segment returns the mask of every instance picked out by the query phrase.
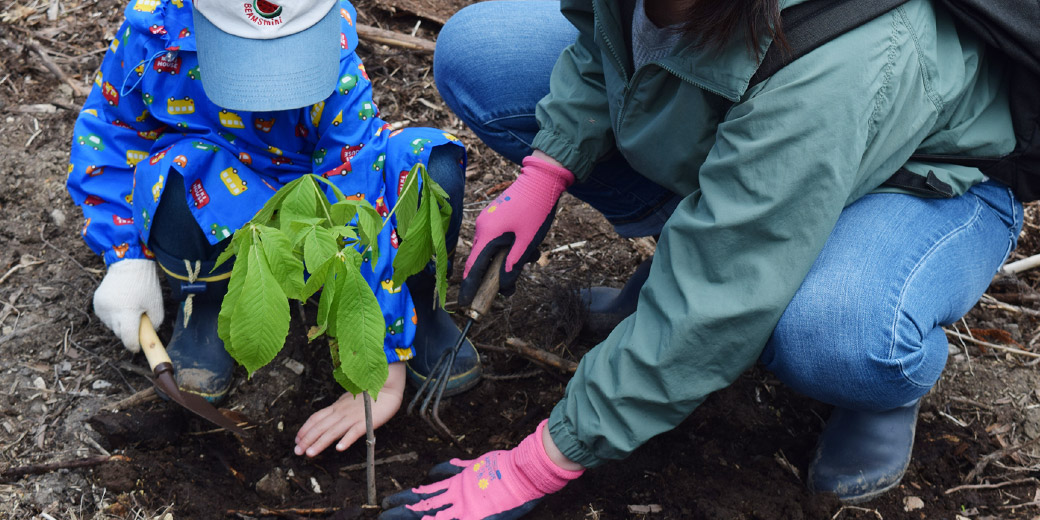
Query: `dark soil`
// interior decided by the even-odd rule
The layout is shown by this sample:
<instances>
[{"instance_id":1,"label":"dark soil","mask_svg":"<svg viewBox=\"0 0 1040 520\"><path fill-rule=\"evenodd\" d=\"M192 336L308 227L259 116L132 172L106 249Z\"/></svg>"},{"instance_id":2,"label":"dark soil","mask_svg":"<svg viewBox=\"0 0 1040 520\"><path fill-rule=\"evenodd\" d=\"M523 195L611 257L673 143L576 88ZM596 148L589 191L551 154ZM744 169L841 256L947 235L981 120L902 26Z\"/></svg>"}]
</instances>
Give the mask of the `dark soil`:
<instances>
[{"instance_id":1,"label":"dark soil","mask_svg":"<svg viewBox=\"0 0 1040 520\"><path fill-rule=\"evenodd\" d=\"M347 518L376 516L365 508L365 470L348 468L365 460L364 443L309 460L293 455L293 436L308 416L339 397L324 342L305 342L306 321L295 316L289 342L276 360L247 380L243 369L225 406L256 426L241 440L162 401L152 400L114 412L111 405L149 386L144 357L130 355L91 312L91 298L104 266L78 238L79 214L63 190L71 131L82 96L47 68L34 45L79 88L86 88L122 15L119 0L31 1L0 6L0 221L0 417L0 469L93 457L105 451L128 456L131 460L0 481L0 518ZM814 495L804 487L806 469L829 408L789 391L764 370L752 369L727 390L715 394L677 429L653 439L625 461L598 467L543 502L529 517L541 519L656 518L827 519L1036 518L1040 449L1020 445L1040 436L1040 377L1029 355L1037 348L1037 274L1028 273L993 284L989 295L1015 304L1003 305L988 296L957 328L957 332L1029 351L1020 355L951 338L951 355L942 382L924 399L912 464L900 486L876 501L845 508L833 497ZM498 299L490 315L469 333L480 349L487 377L472 391L444 401L440 415L459 438L454 445L437 436L421 419L401 413L377 432L376 459L416 454L376 468L379 497L422 483L425 472L436 462L514 446L550 412L568 379L566 372L536 364L505 347L507 338L514 338L577 362L596 342L581 332L574 290L589 285L619 286L654 249L652 240L620 240L594 210L569 198L544 244L542 261L526 270L515 296ZM461 259L468 251L473 219L486 200L500 192L516 170L477 141L441 103L431 78L431 55L363 41L359 50L376 85L377 103L389 120L446 128L468 143L471 155ZM470 0L359 0L359 22L403 32L434 40L441 21ZM1031 206L1017 259L1038 252L1035 206ZM60 6L53 21L46 16L49 5ZM978 479L965 480L985 460ZM170 315L159 336L169 337ZM995 487L955 488L985 483ZM457 285L461 265L451 279ZM303 312L312 321L315 308Z\"/></svg>"}]
</instances>

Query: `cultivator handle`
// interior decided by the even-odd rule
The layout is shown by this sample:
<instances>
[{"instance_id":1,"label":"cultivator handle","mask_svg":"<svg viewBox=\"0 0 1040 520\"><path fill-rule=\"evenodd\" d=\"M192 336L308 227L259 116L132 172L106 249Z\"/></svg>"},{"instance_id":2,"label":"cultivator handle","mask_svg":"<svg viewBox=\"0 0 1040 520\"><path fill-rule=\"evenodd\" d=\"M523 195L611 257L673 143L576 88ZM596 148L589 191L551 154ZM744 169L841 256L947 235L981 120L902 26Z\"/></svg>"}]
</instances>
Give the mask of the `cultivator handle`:
<instances>
[{"instance_id":1,"label":"cultivator handle","mask_svg":"<svg viewBox=\"0 0 1040 520\"><path fill-rule=\"evenodd\" d=\"M477 321L490 310L493 300L499 289L501 270L508 252L508 248L499 251L492 260L479 287L478 288L466 314L472 320Z\"/></svg>"},{"instance_id":2,"label":"cultivator handle","mask_svg":"<svg viewBox=\"0 0 1040 520\"><path fill-rule=\"evenodd\" d=\"M143 313L140 320L139 337L141 348L146 357L150 367L154 371L161 363L166 363L172 366L172 362L156 332L155 328L147 315Z\"/></svg>"}]
</instances>

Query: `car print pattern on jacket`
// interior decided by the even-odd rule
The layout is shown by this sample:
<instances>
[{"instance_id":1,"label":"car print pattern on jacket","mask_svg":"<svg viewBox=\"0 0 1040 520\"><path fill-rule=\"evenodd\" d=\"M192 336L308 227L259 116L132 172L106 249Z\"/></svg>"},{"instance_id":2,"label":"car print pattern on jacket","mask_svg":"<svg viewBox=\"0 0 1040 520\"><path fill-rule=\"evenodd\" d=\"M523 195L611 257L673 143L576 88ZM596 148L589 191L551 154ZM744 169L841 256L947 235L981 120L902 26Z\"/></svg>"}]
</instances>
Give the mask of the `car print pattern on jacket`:
<instances>
[{"instance_id":1,"label":"car print pattern on jacket","mask_svg":"<svg viewBox=\"0 0 1040 520\"><path fill-rule=\"evenodd\" d=\"M256 113L226 110L210 102L202 88L194 38L191 3L174 0L130 0L123 23L110 46L76 124L72 140L68 189L74 201L83 208L85 221L82 232L85 242L109 264L123 259L152 258L146 247L151 221L172 168L184 178L188 207L209 241L214 244L225 239L249 220L278 188L306 173L323 174L354 199L377 200L392 208L398 197L396 172L408 171L417 163L426 164L433 146L461 143L432 128L406 128L400 136L390 137L372 98L372 85L355 50L358 37L352 21L357 11L348 1L340 1L342 44L340 76L350 78L330 92L329 97L314 105L286 111ZM378 238L381 253L374 267L370 261L361 271L380 303L388 328L395 331L383 345L389 362L411 358L415 327L408 319L414 306L407 290L385 291L380 282L392 278L392 263L398 243L393 221ZM416 153L413 142L429 142L423 153ZM403 331L391 325L404 322ZM348 161L366 167L351 168Z\"/></svg>"}]
</instances>

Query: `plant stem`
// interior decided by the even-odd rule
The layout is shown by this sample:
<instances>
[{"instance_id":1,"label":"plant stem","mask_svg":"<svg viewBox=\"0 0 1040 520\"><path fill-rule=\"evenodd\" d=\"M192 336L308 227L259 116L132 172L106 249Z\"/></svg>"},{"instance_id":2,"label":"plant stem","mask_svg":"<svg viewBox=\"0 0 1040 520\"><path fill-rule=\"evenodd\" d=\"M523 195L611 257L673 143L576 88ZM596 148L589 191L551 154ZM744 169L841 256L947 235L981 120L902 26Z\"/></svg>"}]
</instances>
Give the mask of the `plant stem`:
<instances>
[{"instance_id":1,"label":"plant stem","mask_svg":"<svg viewBox=\"0 0 1040 520\"><path fill-rule=\"evenodd\" d=\"M365 412L366 426L367 462L366 464L367 498L367 505L376 506L375 464L375 439L373 425L371 398L366 390L363 394Z\"/></svg>"}]
</instances>

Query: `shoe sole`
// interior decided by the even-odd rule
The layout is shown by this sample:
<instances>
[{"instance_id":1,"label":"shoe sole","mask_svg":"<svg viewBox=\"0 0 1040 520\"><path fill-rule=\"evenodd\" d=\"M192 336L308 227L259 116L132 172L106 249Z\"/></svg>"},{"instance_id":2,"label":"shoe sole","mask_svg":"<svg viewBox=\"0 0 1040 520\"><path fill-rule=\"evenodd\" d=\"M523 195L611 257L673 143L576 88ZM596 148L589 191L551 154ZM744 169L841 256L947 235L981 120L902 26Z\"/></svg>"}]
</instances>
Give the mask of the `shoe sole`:
<instances>
[{"instance_id":1,"label":"shoe sole","mask_svg":"<svg viewBox=\"0 0 1040 520\"><path fill-rule=\"evenodd\" d=\"M476 386L480 382L482 375L482 368L478 358L478 362L473 368L463 373L450 378L443 394L443 397L449 397L454 396L469 390ZM406 362L406 367L408 380L419 389L426 382L427 377L420 374L413 369Z\"/></svg>"}]
</instances>

